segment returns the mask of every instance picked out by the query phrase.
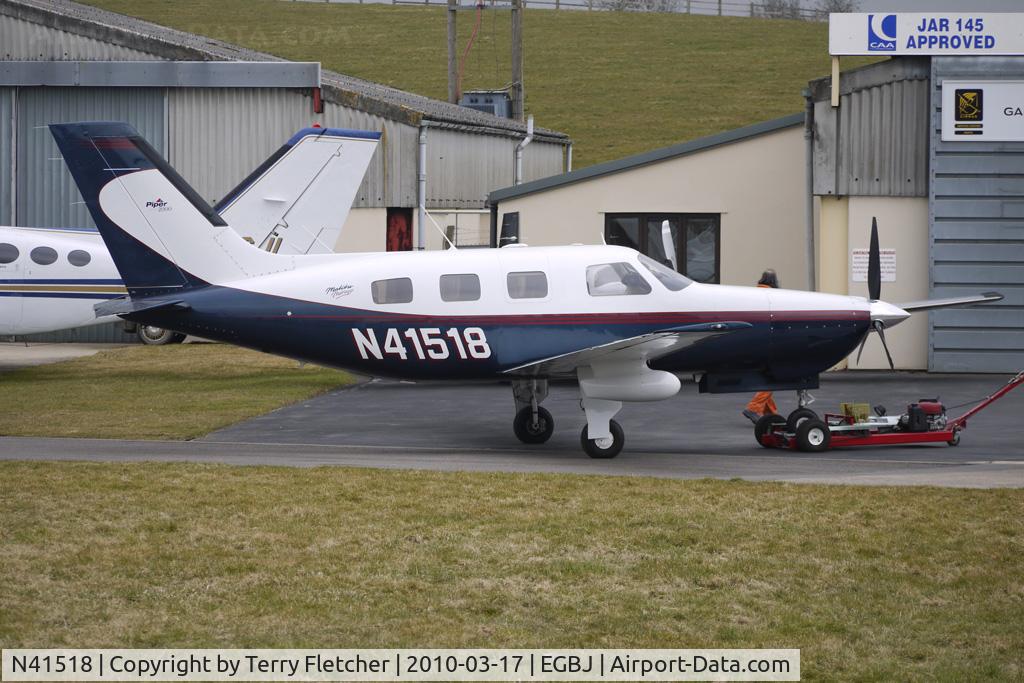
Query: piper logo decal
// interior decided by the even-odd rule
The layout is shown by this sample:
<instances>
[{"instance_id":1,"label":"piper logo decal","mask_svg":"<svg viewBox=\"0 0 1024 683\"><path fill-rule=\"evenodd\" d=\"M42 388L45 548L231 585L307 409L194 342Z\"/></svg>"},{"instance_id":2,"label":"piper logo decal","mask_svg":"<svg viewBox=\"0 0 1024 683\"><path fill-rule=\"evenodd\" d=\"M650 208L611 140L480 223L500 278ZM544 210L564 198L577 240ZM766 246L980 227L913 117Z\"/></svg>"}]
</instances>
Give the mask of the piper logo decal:
<instances>
[{"instance_id":1,"label":"piper logo decal","mask_svg":"<svg viewBox=\"0 0 1024 683\"><path fill-rule=\"evenodd\" d=\"M161 198L156 199L145 203L145 207L150 209L154 209L161 212L170 211L171 209L168 203Z\"/></svg>"}]
</instances>

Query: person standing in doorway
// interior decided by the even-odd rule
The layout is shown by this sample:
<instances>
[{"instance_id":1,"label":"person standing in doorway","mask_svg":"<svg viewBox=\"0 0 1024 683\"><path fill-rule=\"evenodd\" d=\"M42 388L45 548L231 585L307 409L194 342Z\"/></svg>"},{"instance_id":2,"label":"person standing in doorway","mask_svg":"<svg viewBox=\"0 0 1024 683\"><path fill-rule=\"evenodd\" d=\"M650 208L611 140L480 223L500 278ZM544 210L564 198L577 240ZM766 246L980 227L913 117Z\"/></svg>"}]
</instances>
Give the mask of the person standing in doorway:
<instances>
[{"instance_id":1,"label":"person standing in doorway","mask_svg":"<svg viewBox=\"0 0 1024 683\"><path fill-rule=\"evenodd\" d=\"M777 407L774 401L772 392L768 391L762 391L756 393L743 411L743 415L756 424L760 418L764 415L777 413ZM778 288L779 286L777 275L773 269L766 269L757 284L758 287L773 288Z\"/></svg>"}]
</instances>

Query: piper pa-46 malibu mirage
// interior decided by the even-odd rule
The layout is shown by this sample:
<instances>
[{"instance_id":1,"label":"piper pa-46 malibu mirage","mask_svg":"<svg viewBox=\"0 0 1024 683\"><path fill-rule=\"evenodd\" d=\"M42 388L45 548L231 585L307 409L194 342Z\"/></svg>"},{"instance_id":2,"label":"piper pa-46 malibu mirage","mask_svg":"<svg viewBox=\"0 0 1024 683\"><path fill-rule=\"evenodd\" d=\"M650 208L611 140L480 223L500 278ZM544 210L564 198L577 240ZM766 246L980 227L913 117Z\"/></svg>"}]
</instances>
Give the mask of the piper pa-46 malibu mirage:
<instances>
[{"instance_id":1,"label":"piper pa-46 malibu mirage","mask_svg":"<svg viewBox=\"0 0 1024 683\"><path fill-rule=\"evenodd\" d=\"M332 253L381 134L377 132L314 128L300 130L214 207L215 211L242 235L266 251L282 254ZM127 292L98 232L88 229L61 229L0 227L0 335L32 334L113 321L115 316L95 317L94 304L123 296ZM164 330L144 325L140 337L149 343L173 339ZM158 197L152 201L158 208L163 199Z\"/></svg>"},{"instance_id":2,"label":"piper pa-46 malibu mirage","mask_svg":"<svg viewBox=\"0 0 1024 683\"><path fill-rule=\"evenodd\" d=\"M612 419L624 402L668 399L680 390L679 374L699 374L702 392L815 388L819 373L846 357L872 329L880 331L909 317L909 310L995 300L993 295L903 306L851 296L697 283L631 249L611 245L374 254L272 255L247 243L209 208L130 126L116 122L51 125L52 132L124 280L129 296L97 305L97 313L165 327L281 355L367 374L412 379L511 380L517 410L513 430L524 443L543 443L554 429L551 414L540 406L551 378L577 378L587 423L580 438L590 457L615 457L624 445L623 429ZM872 276L878 280L877 242Z\"/></svg>"}]
</instances>

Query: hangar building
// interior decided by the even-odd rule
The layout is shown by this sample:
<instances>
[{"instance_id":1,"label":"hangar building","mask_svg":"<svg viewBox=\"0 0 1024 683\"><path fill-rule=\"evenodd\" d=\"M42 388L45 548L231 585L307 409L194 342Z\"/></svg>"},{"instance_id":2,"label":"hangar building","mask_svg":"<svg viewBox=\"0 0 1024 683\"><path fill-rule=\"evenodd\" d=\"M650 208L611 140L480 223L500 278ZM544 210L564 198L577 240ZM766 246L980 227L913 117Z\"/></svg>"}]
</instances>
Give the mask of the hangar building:
<instances>
[{"instance_id":1,"label":"hangar building","mask_svg":"<svg viewBox=\"0 0 1024 683\"><path fill-rule=\"evenodd\" d=\"M463 245L488 244L486 198L490 191L513 183L516 145L526 137L526 126L514 121L325 70L316 63L291 63L273 56L64 0L0 0L0 149L0 224L44 227L87 226L93 225L44 125L71 120L125 120L133 124L208 201L217 201L297 131L316 122L325 126L383 131L381 143L358 193L338 248L345 251L385 251L389 232L414 236L402 246L431 248L441 247L442 238L432 225L420 232L419 209L421 205L443 227L458 225L454 240ZM523 180L530 180L565 171L570 159L570 140L562 133L536 128L532 143L523 150ZM122 339L113 332L86 328L71 338L95 341Z\"/></svg>"},{"instance_id":2,"label":"hangar building","mask_svg":"<svg viewBox=\"0 0 1024 683\"><path fill-rule=\"evenodd\" d=\"M814 289L866 296L866 257L872 217L878 218L883 256L883 299L898 302L999 291L1007 297L999 304L919 314L886 334L898 368L950 372L1012 372L1024 367L1024 142L943 141L941 134L943 80L1024 83L1024 57L896 57L841 74L839 107L831 106L831 77L810 82L806 95L807 112L493 192L490 196L493 243L518 240L529 244L590 243L631 243L641 250L662 259L661 221L670 220L680 270L705 281L750 285L765 266L778 269L783 286L808 289L808 215L813 222ZM853 368L888 368L880 343L872 338L861 361L848 360Z\"/></svg>"}]
</instances>

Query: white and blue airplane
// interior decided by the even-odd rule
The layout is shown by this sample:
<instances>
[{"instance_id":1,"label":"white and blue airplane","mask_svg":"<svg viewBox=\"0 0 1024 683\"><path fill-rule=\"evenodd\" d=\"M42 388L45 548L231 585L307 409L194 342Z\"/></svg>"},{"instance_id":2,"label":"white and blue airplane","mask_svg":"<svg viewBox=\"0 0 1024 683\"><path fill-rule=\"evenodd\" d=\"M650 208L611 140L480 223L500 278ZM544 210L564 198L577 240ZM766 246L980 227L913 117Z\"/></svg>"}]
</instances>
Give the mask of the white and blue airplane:
<instances>
[{"instance_id":1,"label":"white and blue airplane","mask_svg":"<svg viewBox=\"0 0 1024 683\"><path fill-rule=\"evenodd\" d=\"M524 443L544 443L553 431L553 417L541 406L552 378L576 378L587 423L581 434L582 448L593 458L615 457L623 447L625 434L613 418L624 402L669 399L680 390L680 375L699 375L702 392L816 388L819 374L847 356L873 329L880 331L907 318L912 310L997 300L998 294L900 306L878 300L878 248L873 244L872 298L786 290L700 284L630 249L616 246L582 246L372 254L273 255L246 242L126 123L55 124L50 128L127 288L128 295L96 306L97 313L169 328L288 357L372 375L419 380L510 380L517 407L513 430Z\"/></svg>"},{"instance_id":2,"label":"white and blue airplane","mask_svg":"<svg viewBox=\"0 0 1024 683\"><path fill-rule=\"evenodd\" d=\"M380 139L380 132L311 127L298 131L213 208L247 240L267 252L282 254L332 253L361 182ZM94 304L124 296L127 291L98 231L91 229L63 229L0 227L0 335L33 334L114 321L116 316L95 317ZM139 331L140 338L148 344L182 340L184 334L145 324Z\"/></svg>"}]
</instances>

